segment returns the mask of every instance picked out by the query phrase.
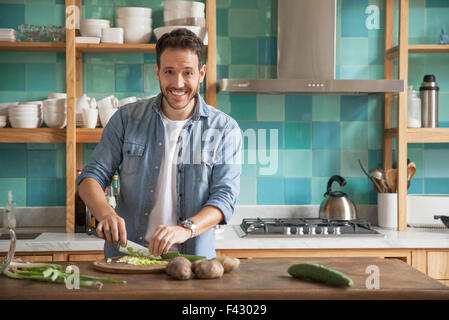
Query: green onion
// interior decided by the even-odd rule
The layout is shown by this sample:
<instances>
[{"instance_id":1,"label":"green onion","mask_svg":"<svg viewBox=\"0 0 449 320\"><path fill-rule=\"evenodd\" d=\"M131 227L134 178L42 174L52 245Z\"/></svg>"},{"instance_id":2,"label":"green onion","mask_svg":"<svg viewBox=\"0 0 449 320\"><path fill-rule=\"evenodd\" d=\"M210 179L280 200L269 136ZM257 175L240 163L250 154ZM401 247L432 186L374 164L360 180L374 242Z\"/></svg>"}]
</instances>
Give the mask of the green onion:
<instances>
[{"instance_id":1,"label":"green onion","mask_svg":"<svg viewBox=\"0 0 449 320\"><path fill-rule=\"evenodd\" d=\"M48 282L66 283L68 278L71 274L69 270L65 271L62 271L62 266L58 264L44 263L27 263L11 262L9 266L3 272L4 275L14 279L25 279ZM102 288L103 282L110 283L126 283L126 281L108 278L85 275L80 275L79 284L82 286Z\"/></svg>"}]
</instances>

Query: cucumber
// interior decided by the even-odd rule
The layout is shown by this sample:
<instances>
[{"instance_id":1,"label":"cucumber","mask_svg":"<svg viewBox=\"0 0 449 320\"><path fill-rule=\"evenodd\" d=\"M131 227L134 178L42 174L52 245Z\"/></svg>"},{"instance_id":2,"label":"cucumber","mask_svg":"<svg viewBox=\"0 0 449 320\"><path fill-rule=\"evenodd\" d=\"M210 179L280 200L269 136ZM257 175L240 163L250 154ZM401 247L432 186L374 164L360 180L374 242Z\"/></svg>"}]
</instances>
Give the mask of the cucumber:
<instances>
[{"instance_id":1,"label":"cucumber","mask_svg":"<svg viewBox=\"0 0 449 320\"><path fill-rule=\"evenodd\" d=\"M319 264L310 263L292 264L288 269L288 273L295 278L310 279L308 280L316 281L336 286L347 287L353 286L353 280L348 277L342 273L338 271L324 266Z\"/></svg>"},{"instance_id":2,"label":"cucumber","mask_svg":"<svg viewBox=\"0 0 449 320\"><path fill-rule=\"evenodd\" d=\"M207 259L205 258L207 257L187 254L182 254L177 251L172 251L174 252L170 252L161 255L162 259L171 259L180 256L187 258L189 261L193 262L197 260Z\"/></svg>"}]
</instances>

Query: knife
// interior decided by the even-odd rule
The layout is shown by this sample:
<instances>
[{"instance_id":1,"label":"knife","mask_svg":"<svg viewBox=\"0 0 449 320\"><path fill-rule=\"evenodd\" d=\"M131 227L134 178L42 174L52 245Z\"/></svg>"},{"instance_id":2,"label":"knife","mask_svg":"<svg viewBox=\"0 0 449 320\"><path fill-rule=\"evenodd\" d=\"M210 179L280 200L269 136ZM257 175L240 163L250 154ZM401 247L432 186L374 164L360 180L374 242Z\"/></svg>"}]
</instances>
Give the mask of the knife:
<instances>
[{"instance_id":1,"label":"knife","mask_svg":"<svg viewBox=\"0 0 449 320\"><path fill-rule=\"evenodd\" d=\"M155 256L150 254L148 248L145 247L130 240L127 240L127 243L125 247L121 247L120 242L117 245L117 249L122 253L126 254L126 255L142 257L154 260L156 260L163 259L159 256ZM86 231L87 235L93 235L99 238L96 228L88 227Z\"/></svg>"}]
</instances>

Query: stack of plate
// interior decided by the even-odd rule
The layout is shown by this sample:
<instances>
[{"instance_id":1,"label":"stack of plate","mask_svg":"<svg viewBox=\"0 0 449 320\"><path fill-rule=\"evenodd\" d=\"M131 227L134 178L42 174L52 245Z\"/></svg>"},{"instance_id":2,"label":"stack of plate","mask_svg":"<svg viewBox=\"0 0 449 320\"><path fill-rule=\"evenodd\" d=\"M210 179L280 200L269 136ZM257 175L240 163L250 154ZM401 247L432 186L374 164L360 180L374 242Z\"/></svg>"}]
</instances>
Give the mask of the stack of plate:
<instances>
[{"instance_id":1,"label":"stack of plate","mask_svg":"<svg viewBox=\"0 0 449 320\"><path fill-rule=\"evenodd\" d=\"M6 126L7 122L7 116L5 115L0 115L0 128L2 128Z\"/></svg>"},{"instance_id":2,"label":"stack of plate","mask_svg":"<svg viewBox=\"0 0 449 320\"><path fill-rule=\"evenodd\" d=\"M41 126L42 120L42 108L40 103L34 102L26 102L16 105L8 105L8 116L10 124L14 128L37 128Z\"/></svg>"},{"instance_id":3,"label":"stack of plate","mask_svg":"<svg viewBox=\"0 0 449 320\"><path fill-rule=\"evenodd\" d=\"M123 28L124 38L124 43L148 43L151 37L152 33L152 8L136 7L118 7L117 10L117 15L116 24L118 28Z\"/></svg>"},{"instance_id":4,"label":"stack of plate","mask_svg":"<svg viewBox=\"0 0 449 320\"><path fill-rule=\"evenodd\" d=\"M18 33L16 30L12 29L4 28L0 28L0 41L15 42L17 41L17 37Z\"/></svg>"},{"instance_id":5,"label":"stack of plate","mask_svg":"<svg viewBox=\"0 0 449 320\"><path fill-rule=\"evenodd\" d=\"M207 45L208 39L205 16L205 4L201 2L176 0L164 0L164 21L165 27L158 28L158 31L154 30L157 38L159 37L156 33L163 34L177 28L187 28L196 33L202 40L205 45ZM200 27L198 33L196 27ZM192 26L196 28L188 28Z\"/></svg>"}]
</instances>

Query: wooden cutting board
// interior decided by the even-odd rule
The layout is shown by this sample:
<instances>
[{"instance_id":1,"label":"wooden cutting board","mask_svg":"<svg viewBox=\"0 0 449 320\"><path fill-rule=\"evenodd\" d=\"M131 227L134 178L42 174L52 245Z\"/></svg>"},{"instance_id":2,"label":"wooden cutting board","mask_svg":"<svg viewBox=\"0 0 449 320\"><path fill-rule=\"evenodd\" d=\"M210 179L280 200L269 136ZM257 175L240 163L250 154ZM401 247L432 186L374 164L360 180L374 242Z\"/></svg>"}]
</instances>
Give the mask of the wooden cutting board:
<instances>
[{"instance_id":1,"label":"wooden cutting board","mask_svg":"<svg viewBox=\"0 0 449 320\"><path fill-rule=\"evenodd\" d=\"M93 267L98 271L112 273L137 274L154 273L165 273L166 264L137 265L132 265L125 263L115 262L122 257L113 257L110 263L107 262L107 259L103 259L98 261L93 262Z\"/></svg>"}]
</instances>

